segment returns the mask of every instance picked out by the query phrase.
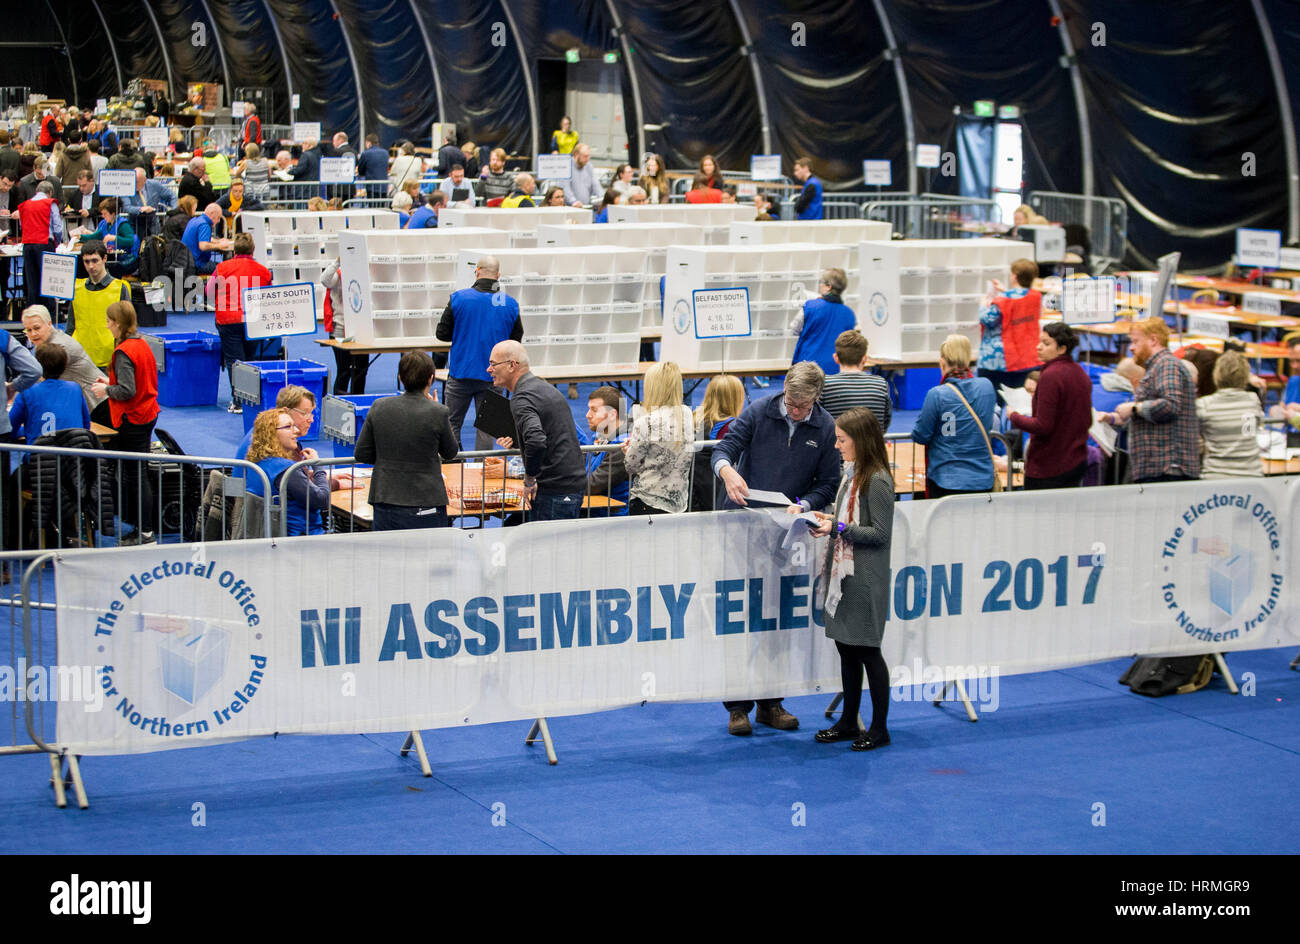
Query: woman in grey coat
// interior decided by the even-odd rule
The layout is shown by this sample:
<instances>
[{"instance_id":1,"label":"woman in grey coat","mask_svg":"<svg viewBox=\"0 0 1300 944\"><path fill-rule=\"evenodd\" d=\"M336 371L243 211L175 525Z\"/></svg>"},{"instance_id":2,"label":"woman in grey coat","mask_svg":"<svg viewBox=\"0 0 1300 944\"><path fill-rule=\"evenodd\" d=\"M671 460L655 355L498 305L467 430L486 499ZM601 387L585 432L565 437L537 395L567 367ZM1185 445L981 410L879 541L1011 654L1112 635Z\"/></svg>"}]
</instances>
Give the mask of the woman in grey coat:
<instances>
[{"instance_id":1,"label":"woman in grey coat","mask_svg":"<svg viewBox=\"0 0 1300 944\"><path fill-rule=\"evenodd\" d=\"M886 723L890 696L889 675L880 647L888 613L890 553L893 520L894 486L881 429L872 411L855 407L836 418L836 445L845 461L833 516L818 512L819 524L812 534L830 537L822 578L825 632L840 652L844 707L840 720L830 728L816 732L815 740L822 744L851 739L853 751L873 750L891 743ZM872 721L866 733L858 729L864 666L872 704Z\"/></svg>"}]
</instances>

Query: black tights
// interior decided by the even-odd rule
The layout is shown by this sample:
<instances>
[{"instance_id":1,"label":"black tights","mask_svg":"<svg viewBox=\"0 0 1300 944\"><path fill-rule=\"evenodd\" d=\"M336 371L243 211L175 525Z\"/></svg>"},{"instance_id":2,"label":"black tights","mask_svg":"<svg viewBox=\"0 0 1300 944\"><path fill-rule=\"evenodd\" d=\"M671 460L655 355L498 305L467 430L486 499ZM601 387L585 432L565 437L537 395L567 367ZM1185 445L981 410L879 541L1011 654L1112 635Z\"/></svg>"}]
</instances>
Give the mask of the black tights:
<instances>
[{"instance_id":1,"label":"black tights","mask_svg":"<svg viewBox=\"0 0 1300 944\"><path fill-rule=\"evenodd\" d=\"M865 667L872 707L872 715L868 733L882 735L887 734L887 718L890 696L889 673L879 647L855 646L836 641L835 645L840 654L843 692L843 708L840 720L836 726L841 729L856 729L861 704L863 671Z\"/></svg>"}]
</instances>

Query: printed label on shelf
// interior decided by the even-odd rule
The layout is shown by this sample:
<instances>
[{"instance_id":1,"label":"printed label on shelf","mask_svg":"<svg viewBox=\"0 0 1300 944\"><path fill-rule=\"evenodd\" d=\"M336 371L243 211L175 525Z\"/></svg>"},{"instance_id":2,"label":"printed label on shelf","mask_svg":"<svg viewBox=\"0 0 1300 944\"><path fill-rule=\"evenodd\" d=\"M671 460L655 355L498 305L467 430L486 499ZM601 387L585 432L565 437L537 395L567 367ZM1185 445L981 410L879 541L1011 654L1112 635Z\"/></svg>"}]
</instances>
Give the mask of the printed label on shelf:
<instances>
[{"instance_id":1,"label":"printed label on shelf","mask_svg":"<svg viewBox=\"0 0 1300 944\"><path fill-rule=\"evenodd\" d=\"M577 274L554 275L553 280L558 283L569 284L581 281L583 277Z\"/></svg>"},{"instance_id":2,"label":"printed label on shelf","mask_svg":"<svg viewBox=\"0 0 1300 944\"><path fill-rule=\"evenodd\" d=\"M1281 298L1275 295L1257 292L1247 292L1243 294L1242 310L1269 316L1281 316Z\"/></svg>"},{"instance_id":3,"label":"printed label on shelf","mask_svg":"<svg viewBox=\"0 0 1300 944\"><path fill-rule=\"evenodd\" d=\"M1189 334L1204 336L1226 340L1230 337L1228 320L1208 315L1189 315L1187 323Z\"/></svg>"},{"instance_id":4,"label":"printed label on shelf","mask_svg":"<svg viewBox=\"0 0 1300 944\"><path fill-rule=\"evenodd\" d=\"M549 340L551 344L572 344L577 343L577 336L566 336L554 335L556 336L551 336Z\"/></svg>"},{"instance_id":5,"label":"printed label on shelf","mask_svg":"<svg viewBox=\"0 0 1300 944\"><path fill-rule=\"evenodd\" d=\"M315 287L313 283L294 283L287 285L277 285L243 289L243 300L247 338L256 339L315 333L317 325L316 320Z\"/></svg>"}]
</instances>

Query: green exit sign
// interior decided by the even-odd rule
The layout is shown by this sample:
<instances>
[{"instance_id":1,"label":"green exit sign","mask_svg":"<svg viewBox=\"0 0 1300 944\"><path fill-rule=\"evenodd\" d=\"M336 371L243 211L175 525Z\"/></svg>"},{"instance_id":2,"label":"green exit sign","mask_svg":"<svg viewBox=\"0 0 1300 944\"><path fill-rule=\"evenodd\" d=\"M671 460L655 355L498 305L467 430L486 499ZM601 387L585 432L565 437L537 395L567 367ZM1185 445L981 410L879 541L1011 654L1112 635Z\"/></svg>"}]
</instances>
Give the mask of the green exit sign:
<instances>
[{"instance_id":1,"label":"green exit sign","mask_svg":"<svg viewBox=\"0 0 1300 944\"><path fill-rule=\"evenodd\" d=\"M614 51L604 53L603 59L605 63L617 63L619 58L619 53Z\"/></svg>"},{"instance_id":2,"label":"green exit sign","mask_svg":"<svg viewBox=\"0 0 1300 944\"><path fill-rule=\"evenodd\" d=\"M998 117L1005 120L1015 120L1020 118L1021 114L1020 107L1013 105L1004 105L999 108L998 113Z\"/></svg>"},{"instance_id":3,"label":"green exit sign","mask_svg":"<svg viewBox=\"0 0 1300 944\"><path fill-rule=\"evenodd\" d=\"M976 117L987 118L993 117L995 113L995 103L991 100L978 100L974 102L974 113Z\"/></svg>"},{"instance_id":4,"label":"green exit sign","mask_svg":"<svg viewBox=\"0 0 1300 944\"><path fill-rule=\"evenodd\" d=\"M565 55L565 59L567 63L576 63L580 61L580 50L576 48L572 49L566 50Z\"/></svg>"}]
</instances>

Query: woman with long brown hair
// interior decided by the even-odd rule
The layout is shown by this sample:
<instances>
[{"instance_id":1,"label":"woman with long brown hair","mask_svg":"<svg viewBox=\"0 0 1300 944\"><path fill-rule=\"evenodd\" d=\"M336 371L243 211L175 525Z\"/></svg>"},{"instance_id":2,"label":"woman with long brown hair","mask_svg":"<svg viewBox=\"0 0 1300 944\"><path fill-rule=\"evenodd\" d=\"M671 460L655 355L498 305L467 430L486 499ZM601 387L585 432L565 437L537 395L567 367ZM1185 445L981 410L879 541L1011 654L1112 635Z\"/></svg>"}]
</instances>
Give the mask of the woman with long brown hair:
<instances>
[{"instance_id":1,"label":"woman with long brown hair","mask_svg":"<svg viewBox=\"0 0 1300 944\"><path fill-rule=\"evenodd\" d=\"M669 203L671 186L663 161L658 154L648 152L645 156L643 171L637 182L637 186L641 187L646 192L649 204Z\"/></svg>"},{"instance_id":2,"label":"woman with long brown hair","mask_svg":"<svg viewBox=\"0 0 1300 944\"><path fill-rule=\"evenodd\" d=\"M814 735L819 744L851 739L853 751L872 750L890 744L887 721L890 692L888 670L880 650L889 604L889 580L894 498L894 484L879 422L868 408L850 408L836 420L836 446L845 462L832 516L816 512L820 524L811 533L830 537L821 582L825 631L840 653L844 708L837 724ZM864 667L872 705L872 721L866 733L859 730L858 720Z\"/></svg>"}]
</instances>

